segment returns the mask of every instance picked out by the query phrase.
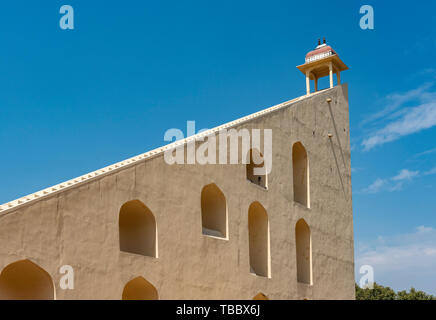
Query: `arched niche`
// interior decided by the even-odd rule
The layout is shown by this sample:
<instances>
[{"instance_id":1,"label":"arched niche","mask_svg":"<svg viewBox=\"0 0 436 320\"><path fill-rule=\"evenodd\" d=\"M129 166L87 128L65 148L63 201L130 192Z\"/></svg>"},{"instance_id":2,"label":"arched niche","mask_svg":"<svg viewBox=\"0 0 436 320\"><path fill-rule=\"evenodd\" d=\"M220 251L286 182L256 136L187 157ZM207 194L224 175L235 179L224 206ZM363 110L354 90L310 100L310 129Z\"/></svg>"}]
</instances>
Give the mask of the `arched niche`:
<instances>
[{"instance_id":1,"label":"arched niche","mask_svg":"<svg viewBox=\"0 0 436 320\"><path fill-rule=\"evenodd\" d=\"M297 282L303 283L311 285L312 283L312 253L311 234L310 229L308 225L304 219L300 219L296 224L295 228L296 244L296 250L297 272Z\"/></svg>"},{"instance_id":2,"label":"arched niche","mask_svg":"<svg viewBox=\"0 0 436 320\"><path fill-rule=\"evenodd\" d=\"M201 196L202 231L204 235L213 236L228 239L228 217L226 199L223 193L216 184L212 183L207 185L202 189Z\"/></svg>"},{"instance_id":3,"label":"arched niche","mask_svg":"<svg viewBox=\"0 0 436 320\"><path fill-rule=\"evenodd\" d=\"M269 223L268 215L266 209L257 201L251 204L249 208L248 217L249 248L250 271L259 276L270 277L270 246Z\"/></svg>"},{"instance_id":4,"label":"arched niche","mask_svg":"<svg viewBox=\"0 0 436 320\"><path fill-rule=\"evenodd\" d=\"M310 186L309 181L309 162L306 150L301 142L295 142L292 148L292 157L293 175L293 179L294 201L299 203L308 208L310 207L310 194L309 190Z\"/></svg>"},{"instance_id":5,"label":"arched niche","mask_svg":"<svg viewBox=\"0 0 436 320\"><path fill-rule=\"evenodd\" d=\"M119 215L119 227L120 249L121 251L153 257L158 257L157 230L156 220L151 210L140 201L138 200L131 200L122 205Z\"/></svg>"},{"instance_id":6,"label":"arched niche","mask_svg":"<svg viewBox=\"0 0 436 320\"><path fill-rule=\"evenodd\" d=\"M25 259L7 265L2 271L0 275L0 300L55 300L55 290L52 278L45 270L36 264L29 260Z\"/></svg>"},{"instance_id":7,"label":"arched niche","mask_svg":"<svg viewBox=\"0 0 436 320\"><path fill-rule=\"evenodd\" d=\"M254 149L250 149L247 155L246 174L247 180L253 183L266 189L267 187L267 180L266 167L265 167L262 153L258 149L252 148ZM260 173L255 171L260 171Z\"/></svg>"},{"instance_id":8,"label":"arched niche","mask_svg":"<svg viewBox=\"0 0 436 320\"><path fill-rule=\"evenodd\" d=\"M253 297L253 300L269 300L269 298L264 294L260 292L261 293L259 293Z\"/></svg>"},{"instance_id":9,"label":"arched niche","mask_svg":"<svg viewBox=\"0 0 436 320\"><path fill-rule=\"evenodd\" d=\"M157 290L151 283L141 276L139 276L129 281L125 286L123 290L122 296L122 300L157 300L159 299Z\"/></svg>"}]
</instances>

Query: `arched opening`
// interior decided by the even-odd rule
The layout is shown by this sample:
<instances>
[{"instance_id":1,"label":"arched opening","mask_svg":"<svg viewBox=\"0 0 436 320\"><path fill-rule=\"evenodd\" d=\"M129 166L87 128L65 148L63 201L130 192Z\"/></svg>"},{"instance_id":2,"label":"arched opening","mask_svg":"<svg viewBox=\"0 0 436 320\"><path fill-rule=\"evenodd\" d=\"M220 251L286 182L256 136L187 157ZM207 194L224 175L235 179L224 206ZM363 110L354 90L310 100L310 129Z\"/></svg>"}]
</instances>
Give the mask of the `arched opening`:
<instances>
[{"instance_id":1,"label":"arched opening","mask_svg":"<svg viewBox=\"0 0 436 320\"><path fill-rule=\"evenodd\" d=\"M297 281L301 283L312 284L312 257L311 236L310 229L304 219L300 219L296 224L295 230L296 242L296 249L297 271Z\"/></svg>"},{"instance_id":2,"label":"arched opening","mask_svg":"<svg viewBox=\"0 0 436 320\"><path fill-rule=\"evenodd\" d=\"M270 250L269 227L268 215L264 207L257 201L251 204L249 208L248 218L249 244L250 271L259 276L270 277Z\"/></svg>"},{"instance_id":3,"label":"arched opening","mask_svg":"<svg viewBox=\"0 0 436 320\"><path fill-rule=\"evenodd\" d=\"M293 145L292 152L293 178L294 201L299 203L309 208L310 206L309 180L309 163L307 153L304 147L301 142L298 142Z\"/></svg>"},{"instance_id":4,"label":"arched opening","mask_svg":"<svg viewBox=\"0 0 436 320\"><path fill-rule=\"evenodd\" d=\"M258 293L255 297L254 295L253 300L269 300L269 298L267 296L260 292L261 293Z\"/></svg>"},{"instance_id":5,"label":"arched opening","mask_svg":"<svg viewBox=\"0 0 436 320\"><path fill-rule=\"evenodd\" d=\"M155 218L152 212L139 200L133 200L126 203L121 207L119 217L119 226L120 248L121 251L153 257L158 257L157 232L157 228Z\"/></svg>"},{"instance_id":6,"label":"arched opening","mask_svg":"<svg viewBox=\"0 0 436 320\"><path fill-rule=\"evenodd\" d=\"M264 188L267 188L267 180L266 167L264 166L264 162L263 155L256 149L250 149L248 153L247 157L249 157L246 165L246 173L247 179L251 182ZM255 171L261 171L260 172Z\"/></svg>"},{"instance_id":7,"label":"arched opening","mask_svg":"<svg viewBox=\"0 0 436 320\"><path fill-rule=\"evenodd\" d=\"M21 260L10 264L3 269L0 275L0 300L55 300L55 290L52 278L46 271L31 261L26 259L27 260Z\"/></svg>"},{"instance_id":8,"label":"arched opening","mask_svg":"<svg viewBox=\"0 0 436 320\"><path fill-rule=\"evenodd\" d=\"M227 210L226 199L223 193L214 183L207 185L202 189L201 196L201 203L202 225L202 231L204 235L213 236L223 238L228 238L227 232L228 226Z\"/></svg>"},{"instance_id":9,"label":"arched opening","mask_svg":"<svg viewBox=\"0 0 436 320\"><path fill-rule=\"evenodd\" d=\"M157 289L149 282L145 279L140 276L129 281L125 286L123 290L122 296L122 300L159 300Z\"/></svg>"}]
</instances>

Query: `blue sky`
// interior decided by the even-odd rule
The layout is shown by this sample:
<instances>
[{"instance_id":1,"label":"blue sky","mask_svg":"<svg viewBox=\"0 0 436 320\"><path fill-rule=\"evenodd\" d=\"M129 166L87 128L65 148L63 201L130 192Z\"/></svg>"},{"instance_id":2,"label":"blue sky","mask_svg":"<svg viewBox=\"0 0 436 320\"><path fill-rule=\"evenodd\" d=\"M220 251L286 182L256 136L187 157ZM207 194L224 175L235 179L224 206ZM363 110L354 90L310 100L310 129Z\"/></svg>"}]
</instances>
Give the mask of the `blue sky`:
<instances>
[{"instance_id":1,"label":"blue sky","mask_svg":"<svg viewBox=\"0 0 436 320\"><path fill-rule=\"evenodd\" d=\"M305 80L295 66L304 63L304 54L315 47L317 39L324 36L351 69L342 74L342 81L349 83L353 179L353 201L357 276L360 264L374 265L376 281L400 290L412 286L436 294L436 73L436 30L434 23L435 4L426 0L415 6L411 1L312 1L308 2L274 1L76 1L31 1L2 3L0 14L0 149L2 153L0 171L0 204L162 145L164 132L170 128L186 128L186 120L196 120L197 128L209 128L304 94ZM373 5L375 13L375 30L362 30L359 26L359 7L365 4ZM75 30L59 29L59 8L64 4L73 5L75 12Z\"/></svg>"}]
</instances>

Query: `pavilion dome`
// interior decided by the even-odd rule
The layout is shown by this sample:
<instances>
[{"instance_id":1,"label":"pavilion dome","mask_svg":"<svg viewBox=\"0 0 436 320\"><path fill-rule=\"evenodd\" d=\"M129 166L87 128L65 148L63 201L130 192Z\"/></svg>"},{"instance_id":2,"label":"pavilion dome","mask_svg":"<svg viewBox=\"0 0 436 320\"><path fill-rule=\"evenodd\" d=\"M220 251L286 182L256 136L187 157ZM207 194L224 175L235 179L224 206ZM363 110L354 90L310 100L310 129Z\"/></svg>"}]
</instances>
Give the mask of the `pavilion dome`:
<instances>
[{"instance_id":1,"label":"pavilion dome","mask_svg":"<svg viewBox=\"0 0 436 320\"><path fill-rule=\"evenodd\" d=\"M305 58L305 62L307 63L327 57L331 55L337 55L337 54L333 49L333 48L325 43L318 45L315 49L307 53Z\"/></svg>"}]
</instances>

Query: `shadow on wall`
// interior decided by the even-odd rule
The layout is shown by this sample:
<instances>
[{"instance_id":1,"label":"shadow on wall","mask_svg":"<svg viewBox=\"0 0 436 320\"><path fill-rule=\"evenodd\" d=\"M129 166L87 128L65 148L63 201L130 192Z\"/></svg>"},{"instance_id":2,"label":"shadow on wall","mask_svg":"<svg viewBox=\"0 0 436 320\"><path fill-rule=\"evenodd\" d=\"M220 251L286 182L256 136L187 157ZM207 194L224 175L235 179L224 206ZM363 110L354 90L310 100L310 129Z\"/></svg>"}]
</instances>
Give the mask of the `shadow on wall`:
<instances>
[{"instance_id":1,"label":"shadow on wall","mask_svg":"<svg viewBox=\"0 0 436 320\"><path fill-rule=\"evenodd\" d=\"M249 157L249 161L247 161L246 169L246 173L247 179L251 182L264 188L267 189L267 180L266 169L264 166L263 155L256 149L250 149L248 154L247 157ZM262 174L258 175L255 174L254 171L255 168L261 168Z\"/></svg>"},{"instance_id":2,"label":"shadow on wall","mask_svg":"<svg viewBox=\"0 0 436 320\"><path fill-rule=\"evenodd\" d=\"M228 239L228 223L227 210L226 199L224 195L220 189L213 182L212 184L207 185L202 189L201 196L202 229L203 235L213 236Z\"/></svg>"},{"instance_id":3,"label":"shadow on wall","mask_svg":"<svg viewBox=\"0 0 436 320\"><path fill-rule=\"evenodd\" d=\"M257 201L251 204L249 208L248 217L249 247L250 269L251 272L259 276L270 277L270 250L269 245L270 241L269 236L269 226L268 215L264 207Z\"/></svg>"},{"instance_id":4,"label":"shadow on wall","mask_svg":"<svg viewBox=\"0 0 436 320\"><path fill-rule=\"evenodd\" d=\"M303 283L311 285L312 283L312 261L311 242L311 238L310 229L304 219L300 219L296 224L295 230L296 240L296 249L297 271L297 282Z\"/></svg>"},{"instance_id":5,"label":"shadow on wall","mask_svg":"<svg viewBox=\"0 0 436 320\"><path fill-rule=\"evenodd\" d=\"M269 300L269 298L265 295L262 293L258 293L257 295L253 297L253 300Z\"/></svg>"},{"instance_id":6,"label":"shadow on wall","mask_svg":"<svg viewBox=\"0 0 436 320\"><path fill-rule=\"evenodd\" d=\"M145 279L140 276L129 281L125 286L122 295L122 300L159 300L157 289L149 282Z\"/></svg>"},{"instance_id":7,"label":"shadow on wall","mask_svg":"<svg viewBox=\"0 0 436 320\"><path fill-rule=\"evenodd\" d=\"M0 300L54 300L56 297L54 285L52 278L46 271L31 261L26 259L27 260L21 260L10 264L3 269L0 275Z\"/></svg>"},{"instance_id":8,"label":"shadow on wall","mask_svg":"<svg viewBox=\"0 0 436 320\"><path fill-rule=\"evenodd\" d=\"M151 210L140 201L138 200L133 200L128 202L127 202L121 207L119 217L119 226L120 248L121 251L143 255L158 258L157 229L155 218Z\"/></svg>"},{"instance_id":9,"label":"shadow on wall","mask_svg":"<svg viewBox=\"0 0 436 320\"><path fill-rule=\"evenodd\" d=\"M308 208L310 208L309 178L309 163L307 153L304 147L301 142L295 142L292 148L293 179L294 197L294 201L299 203Z\"/></svg>"}]
</instances>

